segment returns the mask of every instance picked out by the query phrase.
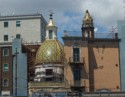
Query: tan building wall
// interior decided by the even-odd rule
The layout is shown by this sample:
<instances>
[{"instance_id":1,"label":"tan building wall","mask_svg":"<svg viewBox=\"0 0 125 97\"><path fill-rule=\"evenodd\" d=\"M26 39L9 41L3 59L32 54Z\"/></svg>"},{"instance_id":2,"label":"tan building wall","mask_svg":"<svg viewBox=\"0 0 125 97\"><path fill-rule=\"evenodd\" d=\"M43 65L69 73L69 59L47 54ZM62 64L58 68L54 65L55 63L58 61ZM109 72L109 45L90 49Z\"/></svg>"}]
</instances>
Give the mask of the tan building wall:
<instances>
[{"instance_id":1,"label":"tan building wall","mask_svg":"<svg viewBox=\"0 0 125 97\"><path fill-rule=\"evenodd\" d=\"M66 78L67 79L69 84L72 85L73 77L73 66L75 66L75 63L74 64L70 64L69 60L72 55L73 44L77 43L79 48L80 48L80 58L84 58L84 60L83 64L76 64L77 65L81 68L81 84L85 86L85 91L95 91L98 89L109 89L113 91L120 91L120 76L119 52L119 48L118 43L114 42L111 43L111 42L108 43L104 42L88 44L87 42L81 41L77 41L77 42L70 40L72 41L65 41L64 44L65 56L67 61Z\"/></svg>"},{"instance_id":2,"label":"tan building wall","mask_svg":"<svg viewBox=\"0 0 125 97\"><path fill-rule=\"evenodd\" d=\"M91 80L90 84L91 90L93 86L94 90L101 89L106 88L104 89L109 89L113 91L119 91L120 89L120 72L119 55L119 50L118 43L104 43L98 44L100 43L95 43L91 45L89 49L90 55L89 53L90 65L90 82Z\"/></svg>"},{"instance_id":3,"label":"tan building wall","mask_svg":"<svg viewBox=\"0 0 125 97\"><path fill-rule=\"evenodd\" d=\"M80 47L80 54L81 64L75 64L82 69L80 69L81 71L81 78L80 82L81 86L86 86L85 90L88 91L89 91L89 79L88 81L89 77L89 69L88 65L89 67L88 62L88 44L85 43L84 45L82 42L77 42L78 44L79 49ZM73 49L73 44L77 43L75 42L71 41L69 42L65 42L64 49L65 55L67 62L66 74L66 78L68 81L69 85L71 85L72 86L74 82L73 77L73 67L75 67L74 64L70 64L70 60L68 60L72 57Z\"/></svg>"}]
</instances>

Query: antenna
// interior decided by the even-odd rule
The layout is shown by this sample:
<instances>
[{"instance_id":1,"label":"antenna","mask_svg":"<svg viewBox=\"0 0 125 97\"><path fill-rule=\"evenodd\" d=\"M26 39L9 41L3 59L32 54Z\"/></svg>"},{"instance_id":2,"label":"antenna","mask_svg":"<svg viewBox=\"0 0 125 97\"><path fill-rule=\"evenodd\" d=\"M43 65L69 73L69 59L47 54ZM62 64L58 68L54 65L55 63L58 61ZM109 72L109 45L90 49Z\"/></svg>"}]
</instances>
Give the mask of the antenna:
<instances>
[{"instance_id":1,"label":"antenna","mask_svg":"<svg viewBox=\"0 0 125 97\"><path fill-rule=\"evenodd\" d=\"M37 9L37 14L39 14L39 11Z\"/></svg>"},{"instance_id":2,"label":"antenna","mask_svg":"<svg viewBox=\"0 0 125 97\"><path fill-rule=\"evenodd\" d=\"M110 32L113 33L117 33L118 31L117 32L117 27L112 26Z\"/></svg>"},{"instance_id":3,"label":"antenna","mask_svg":"<svg viewBox=\"0 0 125 97\"><path fill-rule=\"evenodd\" d=\"M52 15L54 14L51 8L49 11L50 15L50 19L52 19Z\"/></svg>"}]
</instances>

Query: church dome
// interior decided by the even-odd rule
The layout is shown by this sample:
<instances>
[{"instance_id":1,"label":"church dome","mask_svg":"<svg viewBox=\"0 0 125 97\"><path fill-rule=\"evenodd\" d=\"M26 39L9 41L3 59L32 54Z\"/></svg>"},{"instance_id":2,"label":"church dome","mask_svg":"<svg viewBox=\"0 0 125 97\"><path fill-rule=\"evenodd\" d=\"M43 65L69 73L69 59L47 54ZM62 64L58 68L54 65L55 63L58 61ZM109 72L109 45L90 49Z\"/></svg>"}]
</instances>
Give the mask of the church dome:
<instances>
[{"instance_id":1,"label":"church dome","mask_svg":"<svg viewBox=\"0 0 125 97\"><path fill-rule=\"evenodd\" d=\"M64 49L62 44L56 39L52 40L45 40L42 44L38 50L37 54L36 55L36 65L42 64L57 63L61 63L63 61L64 57Z\"/></svg>"}]
</instances>

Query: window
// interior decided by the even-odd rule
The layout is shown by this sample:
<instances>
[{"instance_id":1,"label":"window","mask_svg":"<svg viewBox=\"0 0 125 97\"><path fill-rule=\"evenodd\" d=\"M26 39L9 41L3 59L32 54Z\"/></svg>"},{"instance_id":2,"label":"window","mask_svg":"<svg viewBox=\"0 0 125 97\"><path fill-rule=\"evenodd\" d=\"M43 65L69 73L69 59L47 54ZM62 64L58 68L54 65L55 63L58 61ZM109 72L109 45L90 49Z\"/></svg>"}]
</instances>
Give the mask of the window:
<instances>
[{"instance_id":1,"label":"window","mask_svg":"<svg viewBox=\"0 0 125 97\"><path fill-rule=\"evenodd\" d=\"M8 22L6 22L8 21L4 22L4 27L8 27Z\"/></svg>"},{"instance_id":2,"label":"window","mask_svg":"<svg viewBox=\"0 0 125 97\"><path fill-rule=\"evenodd\" d=\"M20 39L20 34L16 34L16 38L19 39Z\"/></svg>"},{"instance_id":3,"label":"window","mask_svg":"<svg viewBox=\"0 0 125 97\"><path fill-rule=\"evenodd\" d=\"M4 71L8 71L9 67L8 69L8 64L4 64L3 69Z\"/></svg>"},{"instance_id":4,"label":"window","mask_svg":"<svg viewBox=\"0 0 125 97\"><path fill-rule=\"evenodd\" d=\"M21 26L20 21L16 21L16 27L20 27Z\"/></svg>"},{"instance_id":5,"label":"window","mask_svg":"<svg viewBox=\"0 0 125 97\"><path fill-rule=\"evenodd\" d=\"M51 69L46 69L46 77L48 75L52 75L53 74L53 70Z\"/></svg>"},{"instance_id":6,"label":"window","mask_svg":"<svg viewBox=\"0 0 125 97\"><path fill-rule=\"evenodd\" d=\"M3 86L6 87L8 86L8 79L3 79Z\"/></svg>"},{"instance_id":7,"label":"window","mask_svg":"<svg viewBox=\"0 0 125 97\"><path fill-rule=\"evenodd\" d=\"M81 76L80 68L76 68L78 67L74 68L73 72L74 76L74 80L78 80L76 81L80 80Z\"/></svg>"},{"instance_id":8,"label":"window","mask_svg":"<svg viewBox=\"0 0 125 97\"><path fill-rule=\"evenodd\" d=\"M46 77L45 80L46 81L52 81L53 77L50 77L51 76L53 75L53 69L46 69L46 73L45 71L46 76L49 76L49 77Z\"/></svg>"},{"instance_id":9,"label":"window","mask_svg":"<svg viewBox=\"0 0 125 97\"><path fill-rule=\"evenodd\" d=\"M8 35L4 35L4 41L8 41Z\"/></svg>"},{"instance_id":10,"label":"window","mask_svg":"<svg viewBox=\"0 0 125 97\"><path fill-rule=\"evenodd\" d=\"M9 49L7 48L3 48L3 56L8 56L9 54Z\"/></svg>"},{"instance_id":11,"label":"window","mask_svg":"<svg viewBox=\"0 0 125 97\"><path fill-rule=\"evenodd\" d=\"M49 39L52 39L52 35L53 33L52 32L54 31L50 30L49 31Z\"/></svg>"},{"instance_id":12,"label":"window","mask_svg":"<svg viewBox=\"0 0 125 97\"><path fill-rule=\"evenodd\" d=\"M79 48L73 48L73 62L79 62L80 60L80 52Z\"/></svg>"}]
</instances>

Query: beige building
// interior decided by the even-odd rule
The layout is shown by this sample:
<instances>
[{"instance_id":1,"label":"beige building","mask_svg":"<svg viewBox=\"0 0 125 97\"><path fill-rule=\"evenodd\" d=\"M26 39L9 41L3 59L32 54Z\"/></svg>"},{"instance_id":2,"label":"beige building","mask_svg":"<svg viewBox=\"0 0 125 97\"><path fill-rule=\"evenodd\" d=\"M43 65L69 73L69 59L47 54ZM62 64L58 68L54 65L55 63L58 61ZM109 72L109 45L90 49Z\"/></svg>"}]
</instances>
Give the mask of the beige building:
<instances>
[{"instance_id":1,"label":"beige building","mask_svg":"<svg viewBox=\"0 0 125 97\"><path fill-rule=\"evenodd\" d=\"M45 38L45 30L46 24L47 24L45 19L43 18L42 14L32 14L30 15L21 15L5 16L0 16L0 31L1 33L0 38L0 42L13 42L11 41L15 38L22 38L25 43L29 43L40 42L44 40Z\"/></svg>"}]
</instances>

